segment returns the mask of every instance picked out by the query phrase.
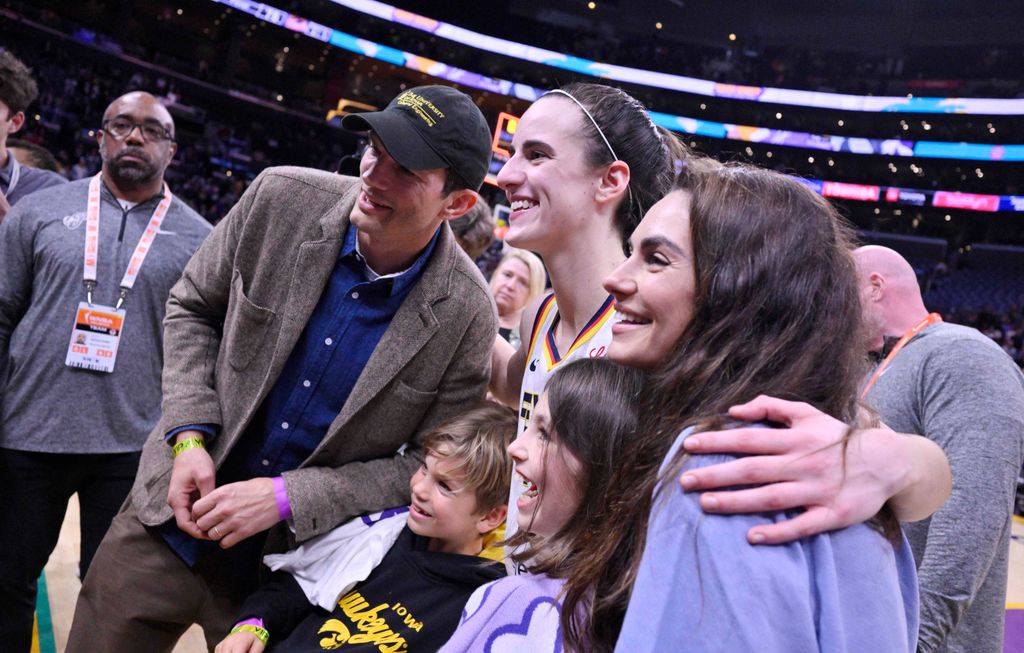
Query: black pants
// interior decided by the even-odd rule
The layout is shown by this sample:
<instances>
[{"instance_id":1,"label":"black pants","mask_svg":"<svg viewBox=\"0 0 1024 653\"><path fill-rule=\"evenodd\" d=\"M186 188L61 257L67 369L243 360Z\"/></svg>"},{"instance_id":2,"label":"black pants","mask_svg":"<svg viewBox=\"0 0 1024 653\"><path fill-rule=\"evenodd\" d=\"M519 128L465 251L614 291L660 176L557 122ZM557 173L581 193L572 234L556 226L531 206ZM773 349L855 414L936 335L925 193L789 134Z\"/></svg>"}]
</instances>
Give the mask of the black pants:
<instances>
[{"instance_id":1,"label":"black pants","mask_svg":"<svg viewBox=\"0 0 1024 653\"><path fill-rule=\"evenodd\" d=\"M79 496L81 520L81 549L79 573L83 578L99 544L132 485L139 462L139 452L119 454L60 454L28 452L0 448L0 605L0 641L4 650L14 653L24 653L30 650L37 580L56 545L69 499L76 491Z\"/></svg>"}]
</instances>

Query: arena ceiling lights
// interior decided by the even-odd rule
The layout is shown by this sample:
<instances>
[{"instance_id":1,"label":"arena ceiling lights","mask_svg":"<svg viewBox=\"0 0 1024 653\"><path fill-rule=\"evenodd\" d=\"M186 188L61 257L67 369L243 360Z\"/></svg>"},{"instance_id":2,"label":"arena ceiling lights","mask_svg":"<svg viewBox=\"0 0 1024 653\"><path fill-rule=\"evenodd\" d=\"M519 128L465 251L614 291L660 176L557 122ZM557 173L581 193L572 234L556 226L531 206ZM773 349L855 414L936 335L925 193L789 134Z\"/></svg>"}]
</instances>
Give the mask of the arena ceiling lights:
<instances>
[{"instance_id":1,"label":"arena ceiling lights","mask_svg":"<svg viewBox=\"0 0 1024 653\"><path fill-rule=\"evenodd\" d=\"M484 76L359 38L253 0L212 0L276 25L352 52L470 87L530 101L534 101L544 93L542 89ZM801 179L804 183L823 196L860 201L879 201L884 197L887 202L920 206L929 206L991 212L1001 211L1024 212L1024 196L979 195L947 191L934 191ZM798 134L779 130L735 127L740 131L728 131L728 125L651 112L652 120L673 130L720 138L734 138L756 142L767 142L757 139L760 134ZM950 147L1011 148L1010 154L1024 160L1024 146L997 146L939 142L930 144ZM856 141L875 142L868 139L852 139L804 134L823 144L829 139L838 138L843 142ZM913 149L927 142L894 141ZM780 142L780 145L808 147L812 145ZM897 156L911 156L915 154L901 154L899 147L890 154ZM727 128L725 137L716 131L719 127ZM850 149L858 153L878 153Z\"/></svg>"},{"instance_id":2,"label":"arena ceiling lights","mask_svg":"<svg viewBox=\"0 0 1024 653\"><path fill-rule=\"evenodd\" d=\"M714 138L809 149L838 153L869 154L899 157L920 157L983 161L1024 161L1024 145L998 145L974 143L861 138L818 134L716 122L651 111L650 116L655 123L677 132ZM531 102L543 95L546 90L487 76L354 36L254 0L211 0L263 20L351 52L479 90L512 97ZM342 5L356 0L331 0ZM400 13L416 16L396 9Z\"/></svg>"},{"instance_id":3,"label":"arena ceiling lights","mask_svg":"<svg viewBox=\"0 0 1024 653\"><path fill-rule=\"evenodd\" d=\"M594 77L711 97L734 99L805 107L870 112L983 114L987 115L1024 115L1024 99L915 97L911 96L865 96L718 83L713 81L602 63L478 33L372 0L330 0L335 4L476 48L498 54Z\"/></svg>"}]
</instances>

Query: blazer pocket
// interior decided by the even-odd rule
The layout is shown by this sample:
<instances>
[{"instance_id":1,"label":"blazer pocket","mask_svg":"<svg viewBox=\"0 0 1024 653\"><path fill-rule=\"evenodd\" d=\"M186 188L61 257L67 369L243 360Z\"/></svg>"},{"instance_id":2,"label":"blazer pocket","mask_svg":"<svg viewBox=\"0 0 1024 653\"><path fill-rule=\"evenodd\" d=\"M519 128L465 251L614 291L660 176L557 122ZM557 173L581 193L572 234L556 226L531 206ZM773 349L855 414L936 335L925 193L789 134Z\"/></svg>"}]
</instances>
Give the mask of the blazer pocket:
<instances>
[{"instance_id":1,"label":"blazer pocket","mask_svg":"<svg viewBox=\"0 0 1024 653\"><path fill-rule=\"evenodd\" d=\"M398 379L392 386L391 397L386 400L387 405L385 419L388 426L388 431L398 438L396 447L407 441L416 430L436 400L437 391L424 391L413 387Z\"/></svg>"},{"instance_id":2,"label":"blazer pocket","mask_svg":"<svg viewBox=\"0 0 1024 653\"><path fill-rule=\"evenodd\" d=\"M410 404L421 404L425 405L430 403L437 397L437 391L426 391L415 388L407 384L401 380L397 380L394 389L395 395Z\"/></svg>"},{"instance_id":3,"label":"blazer pocket","mask_svg":"<svg viewBox=\"0 0 1024 653\"><path fill-rule=\"evenodd\" d=\"M236 269L233 273L231 299L225 320L224 332L226 339L226 352L229 363L233 369L240 371L248 366L257 352L261 349L268 329L272 323L275 315L271 310L260 306L249 300L245 293L241 275Z\"/></svg>"},{"instance_id":4,"label":"blazer pocket","mask_svg":"<svg viewBox=\"0 0 1024 653\"><path fill-rule=\"evenodd\" d=\"M146 494L151 494L155 488L161 485L165 486L169 484L169 478L173 469L169 467L159 473L155 474L145 482L144 486ZM162 497L166 500L166 496Z\"/></svg>"}]
</instances>

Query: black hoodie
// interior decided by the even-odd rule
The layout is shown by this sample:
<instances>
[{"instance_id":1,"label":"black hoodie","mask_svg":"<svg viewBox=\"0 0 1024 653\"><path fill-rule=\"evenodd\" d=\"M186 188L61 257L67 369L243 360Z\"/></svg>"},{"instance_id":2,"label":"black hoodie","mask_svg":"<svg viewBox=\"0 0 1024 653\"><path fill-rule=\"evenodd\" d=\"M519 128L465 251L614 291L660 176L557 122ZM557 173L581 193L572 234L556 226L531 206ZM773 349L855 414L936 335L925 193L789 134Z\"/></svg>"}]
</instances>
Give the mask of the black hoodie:
<instances>
[{"instance_id":1,"label":"black hoodie","mask_svg":"<svg viewBox=\"0 0 1024 653\"><path fill-rule=\"evenodd\" d=\"M262 618L270 635L269 653L311 653L337 649L345 653L411 653L436 651L447 641L458 625L464 605L475 589L505 575L504 566L481 557L427 551L428 538L417 536L406 526L390 550L368 578L342 597L331 613L311 604L294 578L286 572L274 572L269 582L247 598L240 613L239 620L254 617Z\"/></svg>"}]
</instances>

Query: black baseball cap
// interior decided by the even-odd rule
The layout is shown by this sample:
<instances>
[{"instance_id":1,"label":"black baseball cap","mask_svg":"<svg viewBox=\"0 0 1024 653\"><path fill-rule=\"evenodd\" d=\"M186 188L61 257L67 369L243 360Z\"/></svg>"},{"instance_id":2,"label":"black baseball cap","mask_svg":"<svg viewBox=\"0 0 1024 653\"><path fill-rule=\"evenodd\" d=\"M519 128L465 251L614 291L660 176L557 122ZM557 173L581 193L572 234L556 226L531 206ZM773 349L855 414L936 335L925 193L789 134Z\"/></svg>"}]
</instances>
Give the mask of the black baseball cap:
<instances>
[{"instance_id":1,"label":"black baseball cap","mask_svg":"<svg viewBox=\"0 0 1024 653\"><path fill-rule=\"evenodd\" d=\"M488 171L491 155L491 135L485 118L469 96L451 87L439 85L413 87L394 98L383 111L348 115L342 120L343 128L357 132L373 131L391 156L401 165L411 170L450 168L473 190L479 190Z\"/></svg>"}]
</instances>

